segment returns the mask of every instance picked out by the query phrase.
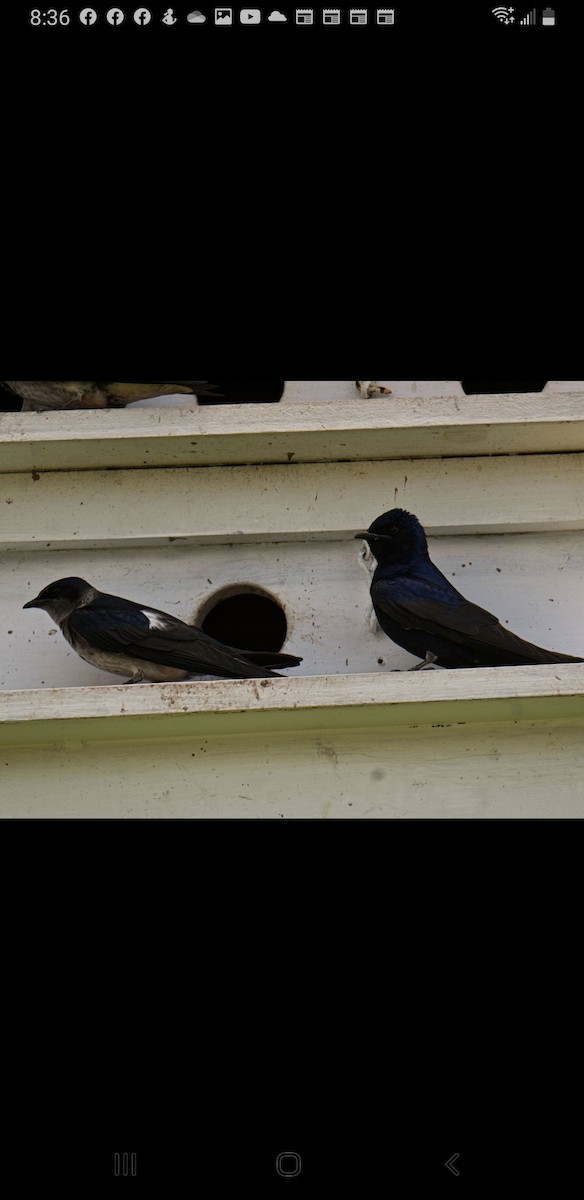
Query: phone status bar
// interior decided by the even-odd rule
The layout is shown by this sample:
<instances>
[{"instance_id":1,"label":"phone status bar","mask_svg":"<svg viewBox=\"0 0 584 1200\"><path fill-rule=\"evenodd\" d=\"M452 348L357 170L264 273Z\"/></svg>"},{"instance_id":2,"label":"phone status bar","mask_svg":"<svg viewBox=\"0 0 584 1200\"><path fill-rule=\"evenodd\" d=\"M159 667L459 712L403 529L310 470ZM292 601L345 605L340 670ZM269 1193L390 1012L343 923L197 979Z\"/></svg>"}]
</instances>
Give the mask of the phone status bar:
<instances>
[{"instance_id":1,"label":"phone status bar","mask_svg":"<svg viewBox=\"0 0 584 1200\"><path fill-rule=\"evenodd\" d=\"M131 9L114 6L103 11L89 6L78 10L50 8L36 8L29 10L28 21L32 27L53 28L78 24L87 28L106 25L113 29L131 26L144 29L156 24L171 28L182 25L197 26L257 26L263 24L294 24L298 26L336 26L345 25L359 27L375 24L381 27L393 26L396 22L396 11L394 7L365 8L361 7L343 8L332 7L310 8L268 7L261 9L255 7L235 8L229 6L196 8L180 13L170 6L161 11L143 6Z\"/></svg>"},{"instance_id":2,"label":"phone status bar","mask_svg":"<svg viewBox=\"0 0 584 1200\"><path fill-rule=\"evenodd\" d=\"M283 6L245 7L221 6L185 7L140 5L136 7L111 6L106 8L87 6L79 9L38 7L29 9L25 19L31 27L48 29L67 28L101 29L112 33L116 30L177 29L188 27L210 28L283 25L303 28L322 27L415 29L444 28L453 22L460 30L472 27L501 32L500 36L511 36L511 30L527 27L558 28L558 11L550 5L517 9L513 6L435 6L419 10L414 0L411 4L394 6Z\"/></svg>"}]
</instances>

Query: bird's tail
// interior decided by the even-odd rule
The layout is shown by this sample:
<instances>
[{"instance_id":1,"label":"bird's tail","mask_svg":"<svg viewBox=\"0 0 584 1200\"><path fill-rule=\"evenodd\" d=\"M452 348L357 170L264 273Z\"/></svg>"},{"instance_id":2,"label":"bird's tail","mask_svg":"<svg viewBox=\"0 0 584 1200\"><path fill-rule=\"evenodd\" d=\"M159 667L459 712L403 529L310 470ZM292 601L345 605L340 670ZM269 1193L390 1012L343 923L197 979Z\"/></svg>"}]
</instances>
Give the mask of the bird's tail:
<instances>
[{"instance_id":1,"label":"bird's tail","mask_svg":"<svg viewBox=\"0 0 584 1200\"><path fill-rule=\"evenodd\" d=\"M250 651L241 649L237 652L244 656L248 660L258 666L264 666L268 668L277 668L281 669L289 667L296 667L302 662L302 658L290 655L266 651Z\"/></svg>"},{"instance_id":2,"label":"bird's tail","mask_svg":"<svg viewBox=\"0 0 584 1200\"><path fill-rule=\"evenodd\" d=\"M552 651L547 652L543 651L541 652L546 656L540 661L552 664L554 663L571 662L575 663L580 662L584 662L584 658L573 656Z\"/></svg>"}]
</instances>

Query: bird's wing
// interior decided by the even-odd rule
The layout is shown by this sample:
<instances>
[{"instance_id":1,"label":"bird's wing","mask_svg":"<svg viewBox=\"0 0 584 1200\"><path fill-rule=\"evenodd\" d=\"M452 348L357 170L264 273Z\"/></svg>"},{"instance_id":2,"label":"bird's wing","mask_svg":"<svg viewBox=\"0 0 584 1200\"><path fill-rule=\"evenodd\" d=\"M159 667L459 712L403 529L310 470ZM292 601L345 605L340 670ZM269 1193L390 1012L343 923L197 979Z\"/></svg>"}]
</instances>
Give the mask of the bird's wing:
<instances>
[{"instance_id":1,"label":"bird's wing","mask_svg":"<svg viewBox=\"0 0 584 1200\"><path fill-rule=\"evenodd\" d=\"M104 605L95 600L91 605L77 609L68 619L68 629L73 635L87 640L93 648L159 664L180 668L192 674L215 674L227 677L261 677L270 673L267 668L256 667L240 652L225 647L198 628L189 626L165 613L129 602L115 603L115 598L107 596Z\"/></svg>"},{"instance_id":2,"label":"bird's wing","mask_svg":"<svg viewBox=\"0 0 584 1200\"><path fill-rule=\"evenodd\" d=\"M107 381L98 384L109 396L125 404L133 403L139 400L174 394L218 395L215 385L207 381L123 381L111 382Z\"/></svg>"},{"instance_id":3,"label":"bird's wing","mask_svg":"<svg viewBox=\"0 0 584 1200\"><path fill-rule=\"evenodd\" d=\"M218 385L210 381L135 381L139 383L152 383L156 386L167 388L175 388L184 389L200 395L215 394L222 395L217 391Z\"/></svg>"},{"instance_id":4,"label":"bird's wing","mask_svg":"<svg viewBox=\"0 0 584 1200\"><path fill-rule=\"evenodd\" d=\"M92 385L89 381L3 381L3 386L22 399L22 411L38 411L62 409L80 406L80 400L88 391ZM107 402L104 398L101 402L101 407L106 407Z\"/></svg>"},{"instance_id":5,"label":"bird's wing","mask_svg":"<svg viewBox=\"0 0 584 1200\"><path fill-rule=\"evenodd\" d=\"M166 395L181 394L192 394L203 397L220 398L224 393L217 391L217 385L209 381L123 381L119 382L99 381L0 381L0 388L22 398L22 411L36 411L90 408L122 407L140 400ZM7 408L5 401L0 407ZM10 407L16 409L16 405Z\"/></svg>"},{"instance_id":6,"label":"bird's wing","mask_svg":"<svg viewBox=\"0 0 584 1200\"><path fill-rule=\"evenodd\" d=\"M543 663L557 660L557 655L522 639L502 625L496 616L464 598L437 569L435 582L425 577L414 576L397 579L381 579L374 582L371 589L371 595L375 606L405 629L416 629L474 649L497 649L504 653L520 655L535 662Z\"/></svg>"}]
</instances>

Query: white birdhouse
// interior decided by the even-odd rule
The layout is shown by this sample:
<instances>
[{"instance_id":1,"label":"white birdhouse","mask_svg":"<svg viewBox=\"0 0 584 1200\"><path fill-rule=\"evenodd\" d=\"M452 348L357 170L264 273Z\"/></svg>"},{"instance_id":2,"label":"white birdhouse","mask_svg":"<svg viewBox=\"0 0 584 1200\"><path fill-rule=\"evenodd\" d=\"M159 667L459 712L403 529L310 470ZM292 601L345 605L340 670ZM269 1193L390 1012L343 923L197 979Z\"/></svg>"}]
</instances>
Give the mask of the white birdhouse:
<instances>
[{"instance_id":1,"label":"white birdhouse","mask_svg":"<svg viewBox=\"0 0 584 1200\"><path fill-rule=\"evenodd\" d=\"M529 642L584 657L584 381L550 382L525 391L486 393L482 384L450 381L282 381L279 398L257 404L199 405L191 395L166 396L118 410L0 413L0 471L2 475L0 613L0 722L5 780L0 809L3 816L301 817L580 816L584 810L584 664L408 672L419 661L389 640L377 626L369 596L370 571L354 535L393 506L416 513L427 532L432 560L461 592ZM197 681L129 686L79 659L45 612L22 607L51 581L78 575L103 590L165 611L231 645L299 655L303 662L279 679Z\"/></svg>"}]
</instances>

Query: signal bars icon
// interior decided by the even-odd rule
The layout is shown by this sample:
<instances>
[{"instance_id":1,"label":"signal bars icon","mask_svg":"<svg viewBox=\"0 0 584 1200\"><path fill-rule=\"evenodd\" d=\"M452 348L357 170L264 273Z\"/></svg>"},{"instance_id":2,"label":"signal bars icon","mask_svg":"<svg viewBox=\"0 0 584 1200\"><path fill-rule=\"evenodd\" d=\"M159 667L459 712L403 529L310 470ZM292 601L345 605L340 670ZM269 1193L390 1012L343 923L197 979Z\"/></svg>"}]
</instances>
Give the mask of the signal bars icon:
<instances>
[{"instance_id":1,"label":"signal bars icon","mask_svg":"<svg viewBox=\"0 0 584 1200\"><path fill-rule=\"evenodd\" d=\"M521 19L520 24L523 25L537 25L537 11L538 10L534 9L528 12L525 17Z\"/></svg>"}]
</instances>

